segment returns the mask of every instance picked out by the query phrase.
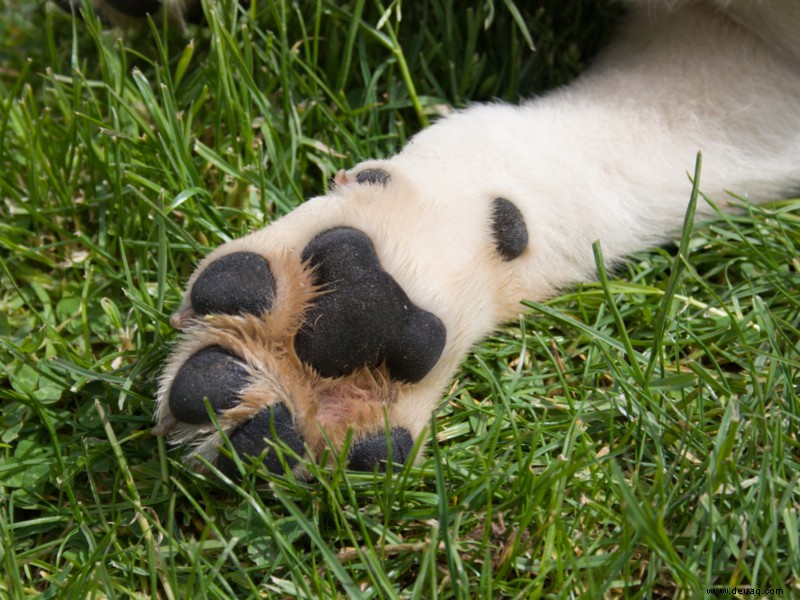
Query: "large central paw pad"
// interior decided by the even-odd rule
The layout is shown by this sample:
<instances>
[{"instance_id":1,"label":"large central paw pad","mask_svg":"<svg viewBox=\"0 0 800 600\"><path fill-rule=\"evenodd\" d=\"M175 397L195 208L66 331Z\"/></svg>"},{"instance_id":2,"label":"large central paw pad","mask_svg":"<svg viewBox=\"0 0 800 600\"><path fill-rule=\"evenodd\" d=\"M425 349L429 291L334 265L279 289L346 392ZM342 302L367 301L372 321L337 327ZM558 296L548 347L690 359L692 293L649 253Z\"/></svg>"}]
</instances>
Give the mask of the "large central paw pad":
<instances>
[{"instance_id":1,"label":"large central paw pad","mask_svg":"<svg viewBox=\"0 0 800 600\"><path fill-rule=\"evenodd\" d=\"M438 361L446 342L446 330L440 318L416 305L391 275L383 269L368 235L353 228L333 228L317 234L296 257L286 253L266 257L250 251L231 252L209 262L194 279L187 296L188 302L172 322L186 330L165 369L160 390L157 433L169 434L173 440L194 446L193 456L205 458L231 478L239 476L235 460L219 450L227 436L232 450L241 457L263 457L265 468L274 472L296 467L298 455L316 459L337 454L351 440L347 455L349 467L358 470L384 469L391 463L403 464L413 453L415 435L397 420L393 407L409 385L421 381Z\"/></svg>"},{"instance_id":2,"label":"large central paw pad","mask_svg":"<svg viewBox=\"0 0 800 600\"><path fill-rule=\"evenodd\" d=\"M295 341L295 347L300 358L312 366L324 377L338 377L351 374L362 367L375 368L385 363L391 378L407 382L419 382L439 360L446 338L445 327L439 318L415 305L396 281L382 269L372 243L364 233L351 228L334 228L318 234L304 249L301 259L314 269L315 282L325 293L315 300Z\"/></svg>"}]
</instances>

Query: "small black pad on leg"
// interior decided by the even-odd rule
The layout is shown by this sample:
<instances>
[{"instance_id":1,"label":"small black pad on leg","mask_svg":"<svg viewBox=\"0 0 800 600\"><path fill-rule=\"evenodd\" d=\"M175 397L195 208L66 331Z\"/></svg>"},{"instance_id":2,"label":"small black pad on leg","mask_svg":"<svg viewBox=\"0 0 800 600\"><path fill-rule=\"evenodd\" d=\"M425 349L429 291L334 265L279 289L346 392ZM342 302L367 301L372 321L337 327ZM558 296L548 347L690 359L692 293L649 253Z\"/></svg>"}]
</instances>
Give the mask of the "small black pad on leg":
<instances>
[{"instance_id":1,"label":"small black pad on leg","mask_svg":"<svg viewBox=\"0 0 800 600\"><path fill-rule=\"evenodd\" d=\"M197 314L239 314L244 313L260 315L265 311L271 309L276 293L276 282L267 260L261 255L250 252L237 252L222 256L208 265L193 284L190 294L191 305Z\"/></svg>"},{"instance_id":2,"label":"small black pad on leg","mask_svg":"<svg viewBox=\"0 0 800 600\"><path fill-rule=\"evenodd\" d=\"M296 428L291 414L283 403L260 412L252 419L234 430L229 436L232 447L240 457L259 457L268 446L267 439L272 441L279 440L300 456L304 451L304 442ZM234 479L238 478L238 472L235 462L227 456L220 454L217 459L217 468L225 475ZM280 459L274 449L269 449L266 454L264 460L265 467L272 473L282 473L283 469ZM293 456L285 455L284 459L288 467L291 468L298 462Z\"/></svg>"},{"instance_id":3,"label":"small black pad on leg","mask_svg":"<svg viewBox=\"0 0 800 600\"><path fill-rule=\"evenodd\" d=\"M377 367L385 363L392 378L408 382L418 382L433 368L440 356L446 342L446 328L439 318L415 305L392 276L382 269L372 242L366 234L353 228L340 227L324 231L311 240L302 253L302 259L315 269L315 282L326 291L315 300L306 317L306 323L295 338L295 348L299 357L325 377L337 377L351 374L362 367Z\"/></svg>"},{"instance_id":4,"label":"small black pad on leg","mask_svg":"<svg viewBox=\"0 0 800 600\"><path fill-rule=\"evenodd\" d=\"M210 405L217 414L238 404L240 392L250 383L249 374L239 359L220 346L209 346L192 355L179 369L173 381L168 400L170 411L179 421L191 424L205 424L210 422L209 414L203 400L207 398Z\"/></svg>"},{"instance_id":5,"label":"small black pad on leg","mask_svg":"<svg viewBox=\"0 0 800 600\"><path fill-rule=\"evenodd\" d=\"M529 241L527 228L523 214L513 203L503 198L496 198L493 203L492 220L492 229L496 249L504 261L511 261L520 256L525 250Z\"/></svg>"},{"instance_id":6,"label":"small black pad on leg","mask_svg":"<svg viewBox=\"0 0 800 600\"><path fill-rule=\"evenodd\" d=\"M348 467L352 470L366 472L372 472L377 466L380 472L385 472L390 459L394 470L398 471L408 459L413 451L414 441L409 432L403 428L393 428L388 438L391 448L387 447L387 437L385 432L380 433L360 440L351 446L348 458Z\"/></svg>"}]
</instances>

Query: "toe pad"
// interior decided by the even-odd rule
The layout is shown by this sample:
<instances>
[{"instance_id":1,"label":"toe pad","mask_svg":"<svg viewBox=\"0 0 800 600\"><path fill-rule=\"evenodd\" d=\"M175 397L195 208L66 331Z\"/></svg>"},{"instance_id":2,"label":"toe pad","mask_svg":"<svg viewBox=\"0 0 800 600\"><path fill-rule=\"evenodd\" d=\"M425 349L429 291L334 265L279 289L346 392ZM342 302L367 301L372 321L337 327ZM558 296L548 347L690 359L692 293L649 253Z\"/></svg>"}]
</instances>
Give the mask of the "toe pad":
<instances>
[{"instance_id":1,"label":"toe pad","mask_svg":"<svg viewBox=\"0 0 800 600\"><path fill-rule=\"evenodd\" d=\"M259 457L268 446L267 440L275 441L276 437L297 454L302 454L304 449L304 441L295 427L292 416L283 403L264 410L232 432L229 436L232 447L240 457ZM217 466L222 473L232 478L238 477L238 472L234 461L221 453L217 459ZM264 465L271 472L280 474L283 470L283 466L276 452L270 448L264 458ZM298 462L293 456L285 455L284 459L290 469Z\"/></svg>"},{"instance_id":2,"label":"toe pad","mask_svg":"<svg viewBox=\"0 0 800 600\"><path fill-rule=\"evenodd\" d=\"M263 256L250 252L238 252L225 255L209 264L199 276L192 287L190 297L192 307L199 315L214 314L236 314L245 313L260 315L266 310L271 309L276 294L276 283L268 262Z\"/></svg>"},{"instance_id":3,"label":"toe pad","mask_svg":"<svg viewBox=\"0 0 800 600\"><path fill-rule=\"evenodd\" d=\"M383 473L386 469L391 456L391 460L394 470L398 470L411 455L414 443L410 434L405 428L393 428L390 433L388 440L390 448L387 444L387 435L383 432L373 436L365 438L352 445L348 459L349 468L356 471L371 472L377 467Z\"/></svg>"},{"instance_id":4,"label":"toe pad","mask_svg":"<svg viewBox=\"0 0 800 600\"><path fill-rule=\"evenodd\" d=\"M368 185L378 184L384 186L388 184L390 177L388 173L381 169L374 168L370 169L366 169L360 172L356 176L356 182L359 184L370 184Z\"/></svg>"},{"instance_id":5,"label":"toe pad","mask_svg":"<svg viewBox=\"0 0 800 600\"><path fill-rule=\"evenodd\" d=\"M210 422L209 414L203 401L206 397L211 407L217 414L238 404L239 394L249 383L249 376L242 363L234 356L220 346L209 346L192 355L178 371L173 381L168 398L170 412L180 421L191 424L205 424Z\"/></svg>"}]
</instances>

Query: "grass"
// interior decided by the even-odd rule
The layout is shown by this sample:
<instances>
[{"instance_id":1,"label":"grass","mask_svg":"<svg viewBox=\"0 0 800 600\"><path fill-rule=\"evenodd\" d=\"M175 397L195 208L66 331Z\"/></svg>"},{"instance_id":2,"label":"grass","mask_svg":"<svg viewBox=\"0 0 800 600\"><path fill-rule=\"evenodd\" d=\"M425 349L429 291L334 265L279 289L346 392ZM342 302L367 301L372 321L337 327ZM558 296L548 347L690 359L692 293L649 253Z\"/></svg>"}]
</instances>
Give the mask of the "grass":
<instances>
[{"instance_id":1,"label":"grass","mask_svg":"<svg viewBox=\"0 0 800 600\"><path fill-rule=\"evenodd\" d=\"M800 261L800 200L783 201L686 229L677 250L658 249L638 255L616 272L545 303L530 303L518 322L487 340L466 360L435 421L425 462L388 477L321 470L312 484L256 472L237 487L184 470L177 452L149 434L156 378L174 335L166 321L196 260L212 247L271 221L326 186L333 173L366 157L390 155L444 106L498 97L512 101L573 78L614 21L614 10L593 4L486 2L468 10L451 1L408 3L258 2L244 15L224 1L207 11L208 25L183 36L159 24L122 40L92 18L76 23L47 4L3 1L0 5L0 597L7 598L362 598L697 598L714 586L800 594Z\"/></svg>"}]
</instances>

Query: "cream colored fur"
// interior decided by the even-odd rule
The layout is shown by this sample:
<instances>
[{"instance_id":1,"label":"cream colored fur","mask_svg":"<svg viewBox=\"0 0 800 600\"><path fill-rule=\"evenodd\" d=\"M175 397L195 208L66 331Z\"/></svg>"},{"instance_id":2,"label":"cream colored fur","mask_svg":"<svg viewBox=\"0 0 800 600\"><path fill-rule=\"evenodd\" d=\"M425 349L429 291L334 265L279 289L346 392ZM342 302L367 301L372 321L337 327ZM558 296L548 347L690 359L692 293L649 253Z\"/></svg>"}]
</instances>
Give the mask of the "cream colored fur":
<instances>
[{"instance_id":1,"label":"cream colored fur","mask_svg":"<svg viewBox=\"0 0 800 600\"><path fill-rule=\"evenodd\" d=\"M406 388L390 409L392 423L407 427L415 437L423 431L465 353L485 335L520 311L520 299L546 299L572 283L596 277L592 243L600 239L606 261L613 264L631 253L673 239L679 232L692 186L690 178L698 151L704 153L700 190L721 207L728 206L731 191L757 202L772 200L800 189L800 2L789 0L686 1L674 2L634 2L631 17L615 41L583 76L567 87L519 106L496 104L475 106L443 119L414 137L398 155L386 160L365 162L336 177L339 183L327 196L314 198L269 227L218 248L202 261L197 271L224 254L245 249L273 259L281 255L297 262L304 247L319 231L342 224L362 230L373 240L381 263L418 306L441 317L447 329L447 343L439 363L420 383ZM492 200L498 196L512 201L524 214L530 237L529 247L519 259L504 263L495 251L490 227ZM391 174L388 186L352 184L358 171L377 166ZM713 209L701 200L697 213L708 216Z\"/></svg>"}]
</instances>

